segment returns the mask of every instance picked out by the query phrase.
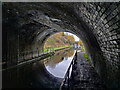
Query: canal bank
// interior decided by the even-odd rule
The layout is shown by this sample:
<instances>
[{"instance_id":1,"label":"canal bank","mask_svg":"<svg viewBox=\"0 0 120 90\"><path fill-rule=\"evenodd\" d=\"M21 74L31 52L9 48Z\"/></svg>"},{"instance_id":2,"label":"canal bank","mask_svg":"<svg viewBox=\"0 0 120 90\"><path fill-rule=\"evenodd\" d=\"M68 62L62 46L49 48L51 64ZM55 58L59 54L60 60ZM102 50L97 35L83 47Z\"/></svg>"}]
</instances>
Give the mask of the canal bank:
<instances>
[{"instance_id":1,"label":"canal bank","mask_svg":"<svg viewBox=\"0 0 120 90\"><path fill-rule=\"evenodd\" d=\"M20 67L13 68L9 70L6 70L2 72L3 74L3 89L6 88L50 88L59 89L62 82L65 76L72 61L75 54L75 51L76 50L67 48L62 50L57 51L54 55L51 56L41 60L37 60L36 62L31 63L19 66ZM102 89L106 88L105 84L104 83L95 71L93 67L91 67L87 61L85 59L83 53L85 52L79 52L77 55L77 62L75 65L76 68L73 69L71 75L69 76L73 76L72 80L70 77L70 88L73 89L82 89L80 88L89 89Z\"/></svg>"},{"instance_id":2,"label":"canal bank","mask_svg":"<svg viewBox=\"0 0 120 90\"><path fill-rule=\"evenodd\" d=\"M13 68L23 65L35 62L39 60L42 60L46 58L55 54L55 52L61 50L70 48L72 47L62 47L64 48L56 49L53 51L44 52L40 54L39 55L39 52L37 56L33 55L32 56L35 56L28 59L25 59L25 58L22 60L20 61L19 59L21 58L18 58L18 63L15 65L11 66L7 68L6 69L4 63L2 66L2 70L0 70L1 71L2 71ZM30 56L32 55L28 55ZM24 57L25 57L25 56L24 55Z\"/></svg>"},{"instance_id":3,"label":"canal bank","mask_svg":"<svg viewBox=\"0 0 120 90\"><path fill-rule=\"evenodd\" d=\"M9 70L6 70L2 72L3 74L3 89L6 88L59 88L59 87L61 83L63 78L62 77L66 72L67 68L69 65L69 64L72 59L74 52L74 50L70 49L65 49L63 50L57 51L53 56L46 58L42 60L39 60L35 62L19 66L20 67L16 67ZM59 73L59 76L56 75ZM60 71L61 69L61 73ZM71 60L70 59L71 57Z\"/></svg>"}]
</instances>

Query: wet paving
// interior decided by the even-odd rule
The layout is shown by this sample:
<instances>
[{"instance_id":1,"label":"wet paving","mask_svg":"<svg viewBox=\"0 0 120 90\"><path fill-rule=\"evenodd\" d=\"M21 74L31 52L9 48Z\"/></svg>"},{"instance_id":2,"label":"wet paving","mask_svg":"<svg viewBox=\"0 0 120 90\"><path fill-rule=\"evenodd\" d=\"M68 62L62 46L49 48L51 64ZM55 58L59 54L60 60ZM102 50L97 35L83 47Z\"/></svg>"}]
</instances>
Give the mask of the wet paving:
<instances>
[{"instance_id":1,"label":"wet paving","mask_svg":"<svg viewBox=\"0 0 120 90\"><path fill-rule=\"evenodd\" d=\"M93 67L91 67L91 66L85 59L83 55L84 55L84 52L79 52L81 53L78 53L76 68L77 69L73 70L73 75L74 77L71 83L72 89L83 88L89 90L101 90L102 88L102 90L106 88L105 84L104 83L99 76Z\"/></svg>"}]
</instances>

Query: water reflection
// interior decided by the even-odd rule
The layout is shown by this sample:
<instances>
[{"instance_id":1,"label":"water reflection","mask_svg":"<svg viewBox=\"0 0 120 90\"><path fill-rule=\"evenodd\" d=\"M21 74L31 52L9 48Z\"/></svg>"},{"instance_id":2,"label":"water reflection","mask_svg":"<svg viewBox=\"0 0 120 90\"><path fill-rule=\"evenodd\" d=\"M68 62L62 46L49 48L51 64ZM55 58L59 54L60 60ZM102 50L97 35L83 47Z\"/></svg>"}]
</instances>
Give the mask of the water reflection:
<instances>
[{"instance_id":1,"label":"water reflection","mask_svg":"<svg viewBox=\"0 0 120 90\"><path fill-rule=\"evenodd\" d=\"M62 79L72 59L74 52L74 50L70 49L65 49L67 50L63 50L57 51L55 55L47 58L45 60L41 60L33 63L27 64L22 65L14 68L3 71L2 72L2 84L3 88L59 88L60 85L63 79Z\"/></svg>"},{"instance_id":2,"label":"water reflection","mask_svg":"<svg viewBox=\"0 0 120 90\"><path fill-rule=\"evenodd\" d=\"M67 50L63 50L58 52L53 56L52 56L45 61L44 63L46 68L48 72L52 74L53 76L61 78L65 78L64 77L71 62L73 58L74 54L74 50L72 49L65 49Z\"/></svg>"}]
</instances>

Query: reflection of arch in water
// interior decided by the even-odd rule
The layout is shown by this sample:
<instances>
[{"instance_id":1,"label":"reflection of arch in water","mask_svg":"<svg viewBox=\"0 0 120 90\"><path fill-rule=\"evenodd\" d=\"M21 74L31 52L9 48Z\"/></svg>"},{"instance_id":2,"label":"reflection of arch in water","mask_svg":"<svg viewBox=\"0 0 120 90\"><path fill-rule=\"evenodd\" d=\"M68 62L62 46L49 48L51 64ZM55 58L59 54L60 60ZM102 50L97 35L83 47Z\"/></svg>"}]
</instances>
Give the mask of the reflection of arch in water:
<instances>
[{"instance_id":1,"label":"reflection of arch in water","mask_svg":"<svg viewBox=\"0 0 120 90\"><path fill-rule=\"evenodd\" d=\"M64 77L71 62L74 56L74 55L70 57L66 57L62 58L65 60L61 60L63 61L56 64L55 63L54 61L54 67L55 65L54 69L52 65L52 67L50 66L51 64L50 62L50 65L47 65L46 68L49 72L50 73L56 77L64 78ZM67 58L67 60L64 59ZM65 52L66 52L66 51L65 50ZM57 57L58 57L58 56L57 55Z\"/></svg>"},{"instance_id":2,"label":"reflection of arch in water","mask_svg":"<svg viewBox=\"0 0 120 90\"><path fill-rule=\"evenodd\" d=\"M58 77L63 78L67 70L67 67L68 69L70 62L71 64L72 59L74 55L75 54L72 54L74 52L74 50L69 48L70 49L62 50L58 52L53 56L50 57L46 60L45 60L44 64L49 73L50 73L56 77ZM70 57L67 57L68 53L71 53ZM71 55L73 55L73 56L71 56Z\"/></svg>"},{"instance_id":3,"label":"reflection of arch in water","mask_svg":"<svg viewBox=\"0 0 120 90\"><path fill-rule=\"evenodd\" d=\"M43 85L48 85L43 87L45 88L51 88L49 87L55 88L59 88L60 83L61 85L62 78L60 78L56 77L49 72L46 68L44 62L43 62L39 61L41 62L35 63L34 67L35 65L34 71L35 69L35 75L37 75L36 79L36 83L37 81ZM36 70L37 70L37 71L36 72ZM39 87L38 86L38 88L39 88Z\"/></svg>"},{"instance_id":4,"label":"reflection of arch in water","mask_svg":"<svg viewBox=\"0 0 120 90\"><path fill-rule=\"evenodd\" d=\"M58 52L57 51L55 55L50 57L50 59L49 57L46 63L45 61L45 65L48 66L48 64L51 68L55 68L56 64L57 64L63 61L64 59L64 57L70 57L74 55L74 50L72 49L67 49L63 50Z\"/></svg>"},{"instance_id":5,"label":"reflection of arch in water","mask_svg":"<svg viewBox=\"0 0 120 90\"><path fill-rule=\"evenodd\" d=\"M54 76L49 72L48 71L45 67L43 60L40 60L42 61L38 61L33 63L28 64L24 64L20 66L9 69L2 71L2 74L4 74L4 79L2 80L6 80L2 83L4 84L2 88L52 88L50 87L55 88L59 88L60 84L61 84L62 78L59 78Z\"/></svg>"},{"instance_id":6,"label":"reflection of arch in water","mask_svg":"<svg viewBox=\"0 0 120 90\"><path fill-rule=\"evenodd\" d=\"M69 53L67 53L67 57L70 57L74 55L75 50L72 49L72 51L71 49Z\"/></svg>"}]
</instances>

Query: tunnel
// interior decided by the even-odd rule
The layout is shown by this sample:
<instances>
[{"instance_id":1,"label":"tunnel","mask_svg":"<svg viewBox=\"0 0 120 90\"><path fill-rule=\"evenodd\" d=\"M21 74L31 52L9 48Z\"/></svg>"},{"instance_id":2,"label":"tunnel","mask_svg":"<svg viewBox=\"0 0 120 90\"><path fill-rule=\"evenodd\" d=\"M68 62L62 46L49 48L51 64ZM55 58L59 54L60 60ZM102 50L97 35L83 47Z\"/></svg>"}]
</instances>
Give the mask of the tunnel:
<instances>
[{"instance_id":1,"label":"tunnel","mask_svg":"<svg viewBox=\"0 0 120 90\"><path fill-rule=\"evenodd\" d=\"M27 51L31 51L39 49L43 49L43 47L47 39L52 35L59 32L69 32L74 34L80 38L84 44L87 53L91 61L94 66L96 71L105 82L108 88L120 88L120 34L120 3L118 2L80 2L58 3L38 2L34 3L28 2L16 2L12 3L8 2L9 3L6 2L2 3L2 38L2 51L3 55L2 58L2 62L6 62L3 66L3 68L7 68L11 66L19 64L18 63L19 57L22 52Z\"/></svg>"}]
</instances>

